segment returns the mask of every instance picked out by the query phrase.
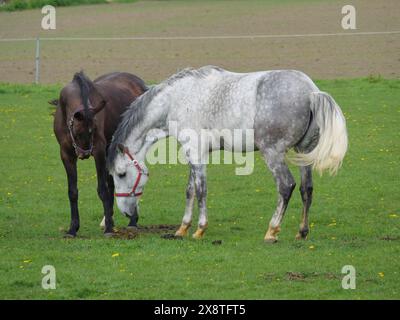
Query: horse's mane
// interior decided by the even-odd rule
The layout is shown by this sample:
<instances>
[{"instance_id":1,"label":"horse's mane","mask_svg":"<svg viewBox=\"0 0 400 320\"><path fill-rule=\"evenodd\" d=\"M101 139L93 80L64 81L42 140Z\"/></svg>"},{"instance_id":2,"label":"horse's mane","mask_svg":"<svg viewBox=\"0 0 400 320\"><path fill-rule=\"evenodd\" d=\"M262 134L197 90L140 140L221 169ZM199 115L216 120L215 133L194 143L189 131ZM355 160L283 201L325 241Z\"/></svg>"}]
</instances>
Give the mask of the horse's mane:
<instances>
[{"instance_id":1,"label":"horse's mane","mask_svg":"<svg viewBox=\"0 0 400 320\"><path fill-rule=\"evenodd\" d=\"M135 126L141 122L145 116L147 107L156 94L161 90L156 86L152 86L144 93L131 103L131 104L127 109L122 115L122 119L115 132L111 143L108 149L107 166L110 167L114 160L117 154L117 148L118 144L123 144L126 140Z\"/></svg>"},{"instance_id":2,"label":"horse's mane","mask_svg":"<svg viewBox=\"0 0 400 320\"><path fill-rule=\"evenodd\" d=\"M75 72L72 82L76 82L80 90L81 100L83 104L85 116L85 119L88 120L90 116L89 107L88 102L89 104L89 96L90 92L93 87L93 84L89 78L85 75L83 71L81 71L76 73Z\"/></svg>"},{"instance_id":3,"label":"horse's mane","mask_svg":"<svg viewBox=\"0 0 400 320\"><path fill-rule=\"evenodd\" d=\"M221 68L213 66L206 66L198 69L186 68L173 75L157 85L152 86L144 93L131 103L127 110L122 114L122 119L115 132L111 143L108 149L107 166L110 168L117 155L117 148L118 144L124 144L131 132L143 119L146 114L147 107L154 98L167 87L171 86L179 80L191 76L197 78L203 78L208 75L211 71L215 70L222 71Z\"/></svg>"},{"instance_id":4,"label":"horse's mane","mask_svg":"<svg viewBox=\"0 0 400 320\"><path fill-rule=\"evenodd\" d=\"M208 66L204 66L198 69L190 68L186 68L169 77L169 78L163 81L160 85L171 85L177 81L184 78L191 76L195 78L200 79L205 77L215 70L218 71L223 71L223 69L219 67L210 65Z\"/></svg>"}]
</instances>

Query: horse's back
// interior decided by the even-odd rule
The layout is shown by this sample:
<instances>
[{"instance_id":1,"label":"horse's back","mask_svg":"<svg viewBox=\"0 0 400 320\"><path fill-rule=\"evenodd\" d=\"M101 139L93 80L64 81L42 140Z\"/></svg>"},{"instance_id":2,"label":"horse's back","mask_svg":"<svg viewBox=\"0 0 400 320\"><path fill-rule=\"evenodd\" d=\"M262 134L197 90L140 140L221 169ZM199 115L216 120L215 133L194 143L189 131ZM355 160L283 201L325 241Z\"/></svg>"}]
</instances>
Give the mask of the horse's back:
<instances>
[{"instance_id":1,"label":"horse's back","mask_svg":"<svg viewBox=\"0 0 400 320\"><path fill-rule=\"evenodd\" d=\"M255 114L255 90L258 79L262 76L263 72L247 73L235 73L217 67L207 66L196 70L192 77L183 78L182 83L178 85L174 93L175 99L173 107L177 109L174 116L175 118L179 118L182 123L189 124L194 121L191 126L196 128L215 129L251 129L253 126L253 121Z\"/></svg>"},{"instance_id":2,"label":"horse's back","mask_svg":"<svg viewBox=\"0 0 400 320\"><path fill-rule=\"evenodd\" d=\"M181 128L189 127L195 130L206 129L221 129L233 131L237 129L254 129L254 136L257 149L261 144L274 145L281 143L283 149L292 147L299 141L306 131L310 120L310 93L319 90L309 77L300 71L292 70L277 70L246 73L237 73L218 68L209 66L194 70L189 70L182 74L176 74L168 84L172 89L170 96L174 97L169 119L177 121ZM174 81L180 82L174 87Z\"/></svg>"},{"instance_id":3,"label":"horse's back","mask_svg":"<svg viewBox=\"0 0 400 320\"><path fill-rule=\"evenodd\" d=\"M147 90L147 87L142 79L132 74L124 72L114 72L107 74L103 75L94 80L100 92L107 101L106 110L112 108L116 108L123 111L140 95Z\"/></svg>"},{"instance_id":4,"label":"horse's back","mask_svg":"<svg viewBox=\"0 0 400 320\"><path fill-rule=\"evenodd\" d=\"M99 77L94 80L100 92L107 102L105 108L98 114L98 118L103 117L104 125L104 131L106 139L109 141L116 128L119 123L122 114L131 103L139 96L147 90L147 87L142 79L132 74L124 72L115 72L106 74Z\"/></svg>"},{"instance_id":5,"label":"horse's back","mask_svg":"<svg viewBox=\"0 0 400 320\"><path fill-rule=\"evenodd\" d=\"M99 77L94 80L95 83L106 90L108 89L117 90L128 90L132 92L135 97L136 97L148 89L145 83L142 79L135 75L130 73L124 72L115 72L106 74Z\"/></svg>"}]
</instances>

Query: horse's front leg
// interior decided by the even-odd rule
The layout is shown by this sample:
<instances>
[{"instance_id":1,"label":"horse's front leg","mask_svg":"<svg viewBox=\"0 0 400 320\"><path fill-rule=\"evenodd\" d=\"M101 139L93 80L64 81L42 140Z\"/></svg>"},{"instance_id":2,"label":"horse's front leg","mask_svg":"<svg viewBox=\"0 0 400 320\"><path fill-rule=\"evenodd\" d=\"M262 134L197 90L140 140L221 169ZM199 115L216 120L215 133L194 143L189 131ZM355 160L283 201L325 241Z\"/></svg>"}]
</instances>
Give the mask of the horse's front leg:
<instances>
[{"instance_id":1,"label":"horse's front leg","mask_svg":"<svg viewBox=\"0 0 400 320\"><path fill-rule=\"evenodd\" d=\"M77 157L68 153L67 151L61 150L60 154L64 166L66 171L68 183L68 194L70 203L71 217L70 227L68 233L67 231L66 236L71 237L75 237L78 231L80 226L78 206L78 199L77 176Z\"/></svg>"},{"instance_id":2,"label":"horse's front leg","mask_svg":"<svg viewBox=\"0 0 400 320\"><path fill-rule=\"evenodd\" d=\"M104 150L99 150L99 147L94 155L96 166L98 185L97 191L98 195L101 200L103 204L104 214L104 235L112 235L114 223L112 218L113 214L113 200L114 202L113 194L113 190L112 186L109 186L108 179L109 174L106 169L106 159Z\"/></svg>"},{"instance_id":3,"label":"horse's front leg","mask_svg":"<svg viewBox=\"0 0 400 320\"><path fill-rule=\"evenodd\" d=\"M107 177L108 190L111 201L111 208L113 208L114 200L114 187L115 189L113 178L109 173ZM130 219L128 226L128 228L132 228L136 229L137 227L137 223L139 219L138 209L138 205L137 205L134 210L134 212L131 217L130 215L128 218ZM101 225L103 226L101 227L105 227L105 219L104 217Z\"/></svg>"},{"instance_id":4,"label":"horse's front leg","mask_svg":"<svg viewBox=\"0 0 400 320\"><path fill-rule=\"evenodd\" d=\"M179 229L176 231L175 235L178 236L186 236L189 228L190 228L192 221L193 207L195 195L195 174L192 165L190 165L189 179L188 182L186 190L186 204L184 216L182 220L182 223Z\"/></svg>"},{"instance_id":5,"label":"horse's front leg","mask_svg":"<svg viewBox=\"0 0 400 320\"><path fill-rule=\"evenodd\" d=\"M132 216L129 217L130 221L129 220L128 228L135 229L137 228L137 223L139 219L139 215L138 211L139 211L138 205L136 205L133 212Z\"/></svg>"},{"instance_id":6,"label":"horse's front leg","mask_svg":"<svg viewBox=\"0 0 400 320\"><path fill-rule=\"evenodd\" d=\"M207 193L206 174L206 167L205 163L200 165L193 165L196 195L198 202L199 212L199 216L198 227L196 231L193 235L193 238L198 239L202 238L208 225L207 211L206 202Z\"/></svg>"}]
</instances>

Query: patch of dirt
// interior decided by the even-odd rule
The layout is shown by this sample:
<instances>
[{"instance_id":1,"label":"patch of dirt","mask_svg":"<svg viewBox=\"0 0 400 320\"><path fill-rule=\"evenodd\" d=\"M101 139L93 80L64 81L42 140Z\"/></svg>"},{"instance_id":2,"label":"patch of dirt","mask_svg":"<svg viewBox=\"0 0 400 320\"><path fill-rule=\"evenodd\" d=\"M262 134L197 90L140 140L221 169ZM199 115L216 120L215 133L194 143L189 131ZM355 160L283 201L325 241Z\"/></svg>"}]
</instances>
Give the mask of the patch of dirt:
<instances>
[{"instance_id":1,"label":"patch of dirt","mask_svg":"<svg viewBox=\"0 0 400 320\"><path fill-rule=\"evenodd\" d=\"M123 228L119 229L115 228L114 231L113 238L116 238L129 240L134 239L139 236L139 229L135 228L136 229L130 228Z\"/></svg>"},{"instance_id":2,"label":"patch of dirt","mask_svg":"<svg viewBox=\"0 0 400 320\"><path fill-rule=\"evenodd\" d=\"M285 273L283 277L281 275L274 273L265 273L261 276L267 281L278 281L282 279L288 281L307 281L314 278L321 278L321 277L328 280L340 279L339 275L334 274L329 272L325 273L319 273L315 272L311 273L295 272L289 271Z\"/></svg>"},{"instance_id":3,"label":"patch of dirt","mask_svg":"<svg viewBox=\"0 0 400 320\"><path fill-rule=\"evenodd\" d=\"M182 236L178 236L172 233L165 233L167 234L163 234L162 233L161 238L171 240L183 240L183 237Z\"/></svg>"},{"instance_id":4,"label":"patch of dirt","mask_svg":"<svg viewBox=\"0 0 400 320\"><path fill-rule=\"evenodd\" d=\"M307 276L305 274L298 272L287 272L286 275L286 279L290 281L303 281L305 280Z\"/></svg>"},{"instance_id":5,"label":"patch of dirt","mask_svg":"<svg viewBox=\"0 0 400 320\"><path fill-rule=\"evenodd\" d=\"M396 241L400 240L400 237L398 236L392 236L386 235L386 236L379 238L379 240L390 241Z\"/></svg>"},{"instance_id":6,"label":"patch of dirt","mask_svg":"<svg viewBox=\"0 0 400 320\"><path fill-rule=\"evenodd\" d=\"M161 224L159 225L154 225L140 226L137 228L141 231L139 232L148 233L160 233L168 231L175 231L181 226L179 225L175 225Z\"/></svg>"},{"instance_id":7,"label":"patch of dirt","mask_svg":"<svg viewBox=\"0 0 400 320\"><path fill-rule=\"evenodd\" d=\"M139 226L136 228L129 227L117 228L114 229L114 233L113 238L125 239L129 240L134 239L140 235L141 234L145 234L156 233L154 234L165 233L179 229L179 225L174 225L160 224L158 225L153 225Z\"/></svg>"},{"instance_id":8,"label":"patch of dirt","mask_svg":"<svg viewBox=\"0 0 400 320\"><path fill-rule=\"evenodd\" d=\"M306 281L307 279L314 278L322 277L325 279L333 280L334 279L339 279L339 276L333 273L319 273L315 272L311 273L291 272L286 272L286 279L290 281Z\"/></svg>"}]
</instances>

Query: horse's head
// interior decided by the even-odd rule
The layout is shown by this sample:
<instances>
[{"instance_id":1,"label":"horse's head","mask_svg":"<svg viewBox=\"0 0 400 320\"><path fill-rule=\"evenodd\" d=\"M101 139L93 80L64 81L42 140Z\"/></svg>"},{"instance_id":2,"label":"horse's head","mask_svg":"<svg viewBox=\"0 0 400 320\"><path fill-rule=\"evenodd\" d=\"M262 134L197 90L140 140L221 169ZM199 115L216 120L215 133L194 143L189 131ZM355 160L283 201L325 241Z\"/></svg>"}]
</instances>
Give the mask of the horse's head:
<instances>
[{"instance_id":1,"label":"horse's head","mask_svg":"<svg viewBox=\"0 0 400 320\"><path fill-rule=\"evenodd\" d=\"M85 159L89 158L93 151L94 139L96 128L95 115L104 108L106 103L99 91L97 87L82 71L75 74L71 83L62 89L59 100L54 100L49 103L62 106L71 142L76 154L79 159Z\"/></svg>"},{"instance_id":2,"label":"horse's head","mask_svg":"<svg viewBox=\"0 0 400 320\"><path fill-rule=\"evenodd\" d=\"M85 159L89 158L92 152L94 136L95 126L93 118L92 111L86 112L82 107L78 107L73 113L68 122L68 127L75 152L79 159Z\"/></svg>"},{"instance_id":3,"label":"horse's head","mask_svg":"<svg viewBox=\"0 0 400 320\"><path fill-rule=\"evenodd\" d=\"M117 144L117 154L113 162L109 168L109 172L113 177L115 188L115 195L118 207L121 212L128 216L132 216L135 212L138 202L138 200L142 194L146 183L148 179L148 171L144 162L138 161L130 151L123 144Z\"/></svg>"}]
</instances>

